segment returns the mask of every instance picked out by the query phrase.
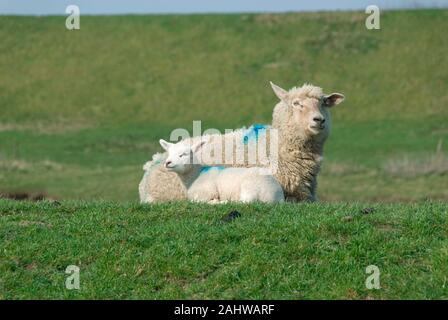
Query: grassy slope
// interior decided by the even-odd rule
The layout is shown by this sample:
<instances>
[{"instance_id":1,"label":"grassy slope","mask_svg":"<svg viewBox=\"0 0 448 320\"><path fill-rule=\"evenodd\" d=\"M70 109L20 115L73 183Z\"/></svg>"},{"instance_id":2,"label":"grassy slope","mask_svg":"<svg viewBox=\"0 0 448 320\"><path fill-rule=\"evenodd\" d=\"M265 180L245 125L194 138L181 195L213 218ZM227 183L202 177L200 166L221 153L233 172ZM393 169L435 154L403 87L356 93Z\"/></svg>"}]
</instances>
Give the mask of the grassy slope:
<instances>
[{"instance_id":1,"label":"grassy slope","mask_svg":"<svg viewBox=\"0 0 448 320\"><path fill-rule=\"evenodd\" d=\"M367 215L360 213L363 206L359 204L312 204L269 206L260 205L242 206L222 205L218 206L196 205L184 203L149 206L130 204L63 202L59 205L47 201L37 204L0 200L0 241L2 248L0 255L0 298L270 298L285 299L340 298L358 299L371 298L448 298L447 280L448 238L448 204L431 202L409 205L374 205L375 211ZM81 290L75 291L65 290L65 268L72 264L80 266ZM381 271L381 290L367 290L364 285L366 277L365 268L369 265L377 265ZM236 207L243 215L229 223L222 222L221 217Z\"/></svg>"},{"instance_id":2,"label":"grassy slope","mask_svg":"<svg viewBox=\"0 0 448 320\"><path fill-rule=\"evenodd\" d=\"M43 191L60 198L132 200L137 198L136 186L142 174L141 166L158 147L155 141L177 127L191 128L192 120L203 120L203 127L232 128L257 122L270 122L272 109L276 101L268 85L270 79L288 88L306 81L320 85L328 92L337 90L346 94L348 100L334 111L334 130L326 149L326 160L318 192L321 199L352 201L448 199L446 155L442 155L434 170L425 170L429 153L433 154L438 141L446 140L448 131L443 119L448 117L448 69L446 28L448 19L448 10L383 12L380 31L367 31L364 26L365 13L317 13L273 15L137 16L103 17L82 17L80 31L66 31L64 17L0 17L0 103L2 116L0 120L0 191L22 190ZM402 157L409 157L416 169L402 168L395 172L388 163L401 163Z\"/></svg>"},{"instance_id":3,"label":"grassy slope","mask_svg":"<svg viewBox=\"0 0 448 320\"><path fill-rule=\"evenodd\" d=\"M269 122L276 100L267 84L270 79L287 88L308 81L347 95L347 101L334 112L334 131L326 149L326 160L319 187L319 197L328 200L368 201L417 200L428 198L448 199L445 156L441 153L433 169L426 168L438 142L448 136L445 119L448 115L448 71L446 26L448 15L446 11L388 12L382 15L382 31L366 31L363 13L318 13L275 15L248 15L81 17L81 32L67 32L64 17L0 17L0 191L20 190L45 191L54 196L64 198L134 200L143 162L158 148L155 142L176 127L191 128L191 120L204 120L204 127L233 128L257 122ZM375 213L367 215L360 214L361 204L310 204L271 206L211 206L182 203L150 206L104 202L20 203L0 200L0 298L401 298L446 298L448 207L442 203L375 205ZM64 290L65 268L72 263L81 267L81 291ZM373 263L380 268L382 290L365 290L365 267ZM243 215L231 223L223 223L220 218L236 207ZM403 167L394 173L392 164L400 164L406 155L415 168Z\"/></svg>"}]
</instances>

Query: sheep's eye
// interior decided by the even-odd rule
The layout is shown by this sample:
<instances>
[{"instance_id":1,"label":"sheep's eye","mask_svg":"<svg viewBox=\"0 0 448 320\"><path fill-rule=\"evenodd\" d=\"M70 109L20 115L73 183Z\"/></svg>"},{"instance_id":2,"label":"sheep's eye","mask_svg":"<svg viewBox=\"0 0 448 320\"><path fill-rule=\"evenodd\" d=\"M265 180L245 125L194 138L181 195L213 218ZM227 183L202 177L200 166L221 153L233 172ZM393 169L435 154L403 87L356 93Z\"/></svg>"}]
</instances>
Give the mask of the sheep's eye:
<instances>
[{"instance_id":1,"label":"sheep's eye","mask_svg":"<svg viewBox=\"0 0 448 320\"><path fill-rule=\"evenodd\" d=\"M188 155L187 153L184 153L179 156L180 158Z\"/></svg>"},{"instance_id":2,"label":"sheep's eye","mask_svg":"<svg viewBox=\"0 0 448 320\"><path fill-rule=\"evenodd\" d=\"M294 101L293 104L294 106L299 107L299 106L302 107L304 106L298 101Z\"/></svg>"}]
</instances>

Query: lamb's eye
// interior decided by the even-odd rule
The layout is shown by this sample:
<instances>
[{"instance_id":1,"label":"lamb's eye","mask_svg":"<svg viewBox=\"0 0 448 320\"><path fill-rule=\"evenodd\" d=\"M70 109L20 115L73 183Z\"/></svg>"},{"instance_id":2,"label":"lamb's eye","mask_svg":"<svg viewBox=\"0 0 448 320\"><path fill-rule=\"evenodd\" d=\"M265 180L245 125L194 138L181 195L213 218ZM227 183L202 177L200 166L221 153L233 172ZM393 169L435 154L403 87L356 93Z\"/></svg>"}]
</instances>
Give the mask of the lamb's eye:
<instances>
[{"instance_id":1,"label":"lamb's eye","mask_svg":"<svg viewBox=\"0 0 448 320\"><path fill-rule=\"evenodd\" d=\"M294 106L299 107L303 107L303 105L298 101L294 101L293 104Z\"/></svg>"},{"instance_id":2,"label":"lamb's eye","mask_svg":"<svg viewBox=\"0 0 448 320\"><path fill-rule=\"evenodd\" d=\"M188 155L187 153L184 153L179 156L180 158Z\"/></svg>"}]
</instances>

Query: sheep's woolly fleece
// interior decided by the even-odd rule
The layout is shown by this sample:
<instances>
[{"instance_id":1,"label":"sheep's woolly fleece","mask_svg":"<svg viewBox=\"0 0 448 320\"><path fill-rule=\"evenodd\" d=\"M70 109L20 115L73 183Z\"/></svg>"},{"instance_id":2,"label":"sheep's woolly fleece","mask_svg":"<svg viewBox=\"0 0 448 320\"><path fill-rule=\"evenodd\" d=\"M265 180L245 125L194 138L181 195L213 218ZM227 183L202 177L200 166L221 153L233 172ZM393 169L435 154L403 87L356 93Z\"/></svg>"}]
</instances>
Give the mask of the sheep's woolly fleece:
<instances>
[{"instance_id":1,"label":"sheep's woolly fleece","mask_svg":"<svg viewBox=\"0 0 448 320\"><path fill-rule=\"evenodd\" d=\"M190 200L210 203L243 202L249 203L255 201L269 203L284 202L284 195L281 187L276 179L271 175L266 174L260 167L244 168L231 168L209 167L202 168L211 168L205 171L199 171L195 179L191 185L188 184L183 176L179 174L180 177L187 189L188 199Z\"/></svg>"},{"instance_id":2,"label":"sheep's woolly fleece","mask_svg":"<svg viewBox=\"0 0 448 320\"><path fill-rule=\"evenodd\" d=\"M314 201L316 197L317 178L323 157L323 146L330 132L330 115L326 108L317 108L322 111L327 124L324 130L318 134L310 134L308 120L297 115L298 111L289 104L295 98L318 106L324 95L322 89L307 83L301 87L295 87L288 91L281 89L284 97L275 92L281 100L274 108L272 126L253 126L248 129L244 128L224 135L215 134L210 136L209 144L214 144L213 148L220 148L227 143L233 142L234 167L248 167L257 166L278 168L274 175L282 187L287 201ZM163 165L167 154L156 154L150 162L146 163L144 167L145 173L139 187L141 202L155 202L187 199L186 190L175 173L166 171ZM247 160L252 153L247 151L258 147L258 141L263 141L259 136L264 135L268 146L265 153L271 156L256 160L256 164L250 164ZM269 150L271 135L278 138L278 159L273 159L270 154ZM202 165L216 165L216 163L208 163L206 157L201 159ZM201 137L195 137L190 139L193 143ZM276 129L276 135L271 134L271 129ZM239 156L244 149L242 160Z\"/></svg>"}]
</instances>

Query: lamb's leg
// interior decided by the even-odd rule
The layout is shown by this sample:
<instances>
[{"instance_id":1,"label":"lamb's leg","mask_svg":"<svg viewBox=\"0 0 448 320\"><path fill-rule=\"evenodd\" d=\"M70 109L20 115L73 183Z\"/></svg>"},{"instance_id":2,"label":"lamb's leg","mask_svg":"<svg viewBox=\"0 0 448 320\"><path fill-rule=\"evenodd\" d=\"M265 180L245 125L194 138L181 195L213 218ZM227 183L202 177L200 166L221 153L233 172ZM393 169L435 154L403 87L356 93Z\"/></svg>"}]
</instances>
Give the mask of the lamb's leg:
<instances>
[{"instance_id":1,"label":"lamb's leg","mask_svg":"<svg viewBox=\"0 0 448 320\"><path fill-rule=\"evenodd\" d=\"M197 190L192 190L188 191L188 198L193 202L205 203L212 204L219 204L220 202L219 197L215 196L217 195L212 194L207 190L195 189ZM208 188L203 188L206 189Z\"/></svg>"},{"instance_id":2,"label":"lamb's leg","mask_svg":"<svg viewBox=\"0 0 448 320\"><path fill-rule=\"evenodd\" d=\"M206 203L214 205L217 204L225 204L229 202L226 200L213 199L209 201Z\"/></svg>"}]
</instances>

